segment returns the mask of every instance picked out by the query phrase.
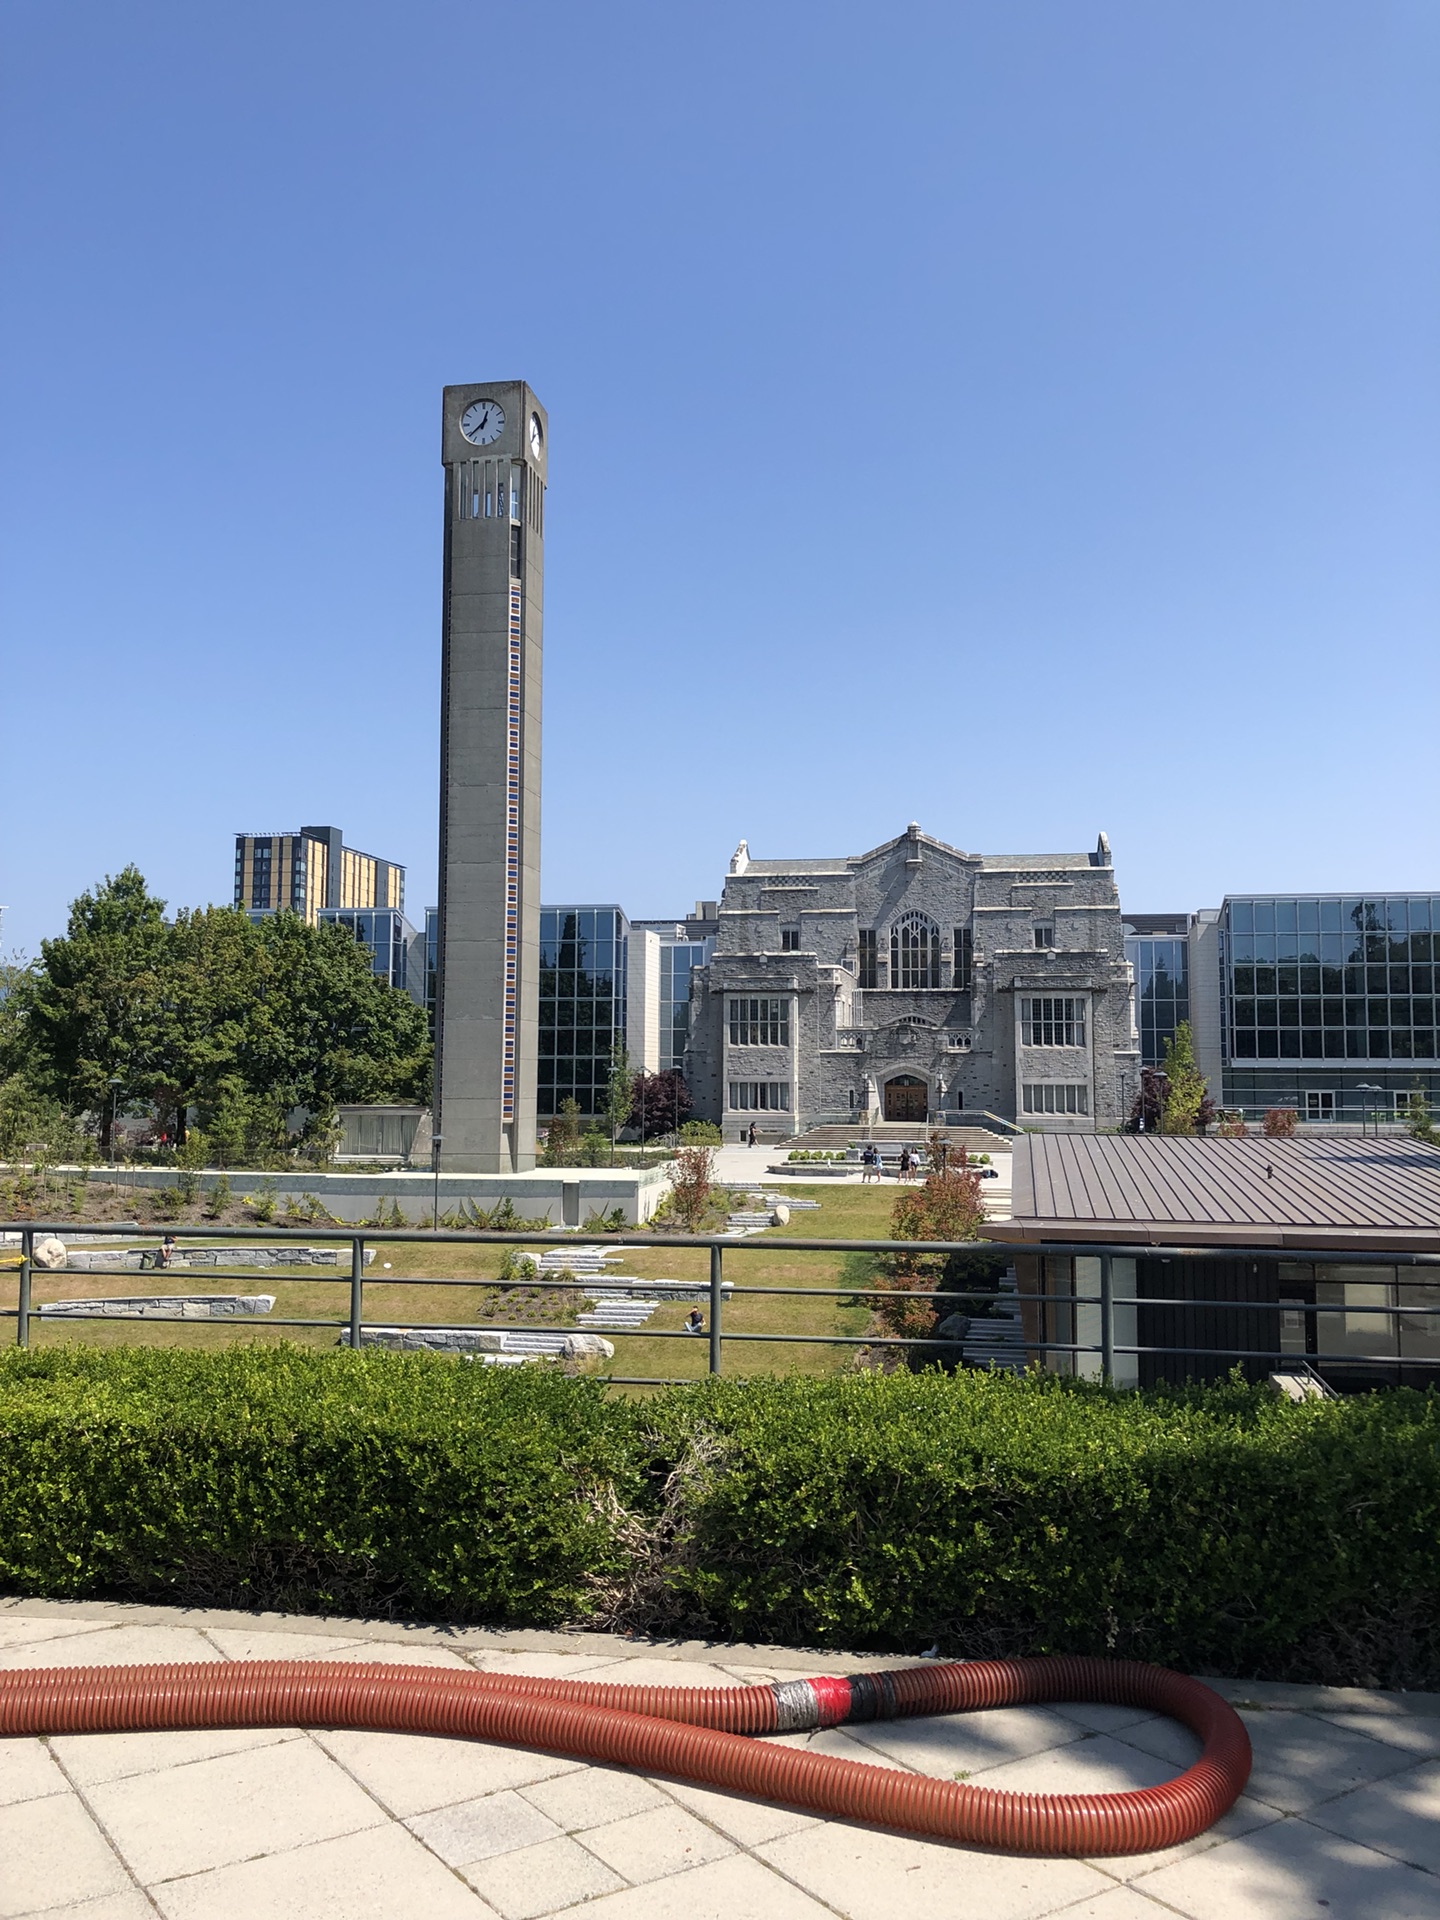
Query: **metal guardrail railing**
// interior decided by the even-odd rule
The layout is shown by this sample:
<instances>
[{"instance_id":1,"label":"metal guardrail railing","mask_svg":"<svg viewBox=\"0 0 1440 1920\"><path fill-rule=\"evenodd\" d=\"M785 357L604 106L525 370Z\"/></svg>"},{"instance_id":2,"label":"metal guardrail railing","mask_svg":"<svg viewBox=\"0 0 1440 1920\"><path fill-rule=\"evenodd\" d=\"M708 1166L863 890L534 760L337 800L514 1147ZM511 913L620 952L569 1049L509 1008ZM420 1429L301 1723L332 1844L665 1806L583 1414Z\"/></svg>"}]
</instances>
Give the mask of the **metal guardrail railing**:
<instances>
[{"instance_id":1,"label":"metal guardrail railing","mask_svg":"<svg viewBox=\"0 0 1440 1920\"><path fill-rule=\"evenodd\" d=\"M625 1233L528 1232L307 1227L302 1244L349 1244L350 1272L276 1273L275 1283L334 1284L348 1287L347 1313L340 1319L266 1315L263 1326L335 1330L343 1344L357 1350L363 1342L365 1286L576 1292L591 1278L609 1295L653 1293L656 1282L580 1274L556 1279L539 1273L506 1280L483 1276L366 1276L366 1249L388 1244L574 1247L578 1244L647 1250L704 1249L709 1253L707 1342L709 1374L721 1375L726 1344L911 1349L959 1345L929 1336L749 1332L725 1324L727 1307L755 1296L876 1301L898 1298L895 1285L816 1287L734 1285L723 1280L724 1255L786 1252L934 1256L1060 1256L1094 1258L1098 1264L1097 1293L979 1287L905 1288L899 1297L916 1300L1002 1301L1023 1308L1099 1308L1098 1341L1021 1337L1026 1360L1042 1354L1098 1357L1100 1378L1114 1384L1118 1359L1150 1355L1274 1361L1279 1369L1298 1366L1429 1368L1440 1372L1440 1289L1435 1281L1399 1279L1400 1268L1440 1270L1440 1252L1077 1242L957 1242ZM1437 1295L1427 1303L1213 1299L1116 1293L1114 1260L1216 1259L1393 1270L1396 1287L1424 1285ZM1117 1339L1117 1312L1157 1308L1208 1309L1243 1315L1295 1312L1316 1317L1317 1326L1335 1314L1388 1321L1394 1333L1394 1348L1376 1353L1305 1351L1290 1347L1147 1344ZM0 1222L0 1231L20 1236L17 1305L0 1316L16 1322L16 1344L27 1348L38 1309L34 1302L34 1241L49 1234L109 1238L104 1227L64 1222ZM277 1243L275 1228L209 1228L165 1225L162 1232L177 1241ZM696 1341L686 1330L604 1327L604 1338ZM105 1314L103 1323L198 1324L192 1316L147 1312ZM1403 1329L1432 1321L1435 1353L1404 1355ZM401 1322L388 1318L370 1324L401 1333L454 1332L455 1322ZM256 1280L256 1271L205 1267L205 1280ZM606 1374L615 1385L683 1384L665 1377ZM87 1279L132 1279L136 1269L86 1267ZM522 1332L514 1321L465 1327L466 1332ZM257 1330L260 1321L239 1316L208 1324ZM150 1234L122 1234L129 1245Z\"/></svg>"}]
</instances>

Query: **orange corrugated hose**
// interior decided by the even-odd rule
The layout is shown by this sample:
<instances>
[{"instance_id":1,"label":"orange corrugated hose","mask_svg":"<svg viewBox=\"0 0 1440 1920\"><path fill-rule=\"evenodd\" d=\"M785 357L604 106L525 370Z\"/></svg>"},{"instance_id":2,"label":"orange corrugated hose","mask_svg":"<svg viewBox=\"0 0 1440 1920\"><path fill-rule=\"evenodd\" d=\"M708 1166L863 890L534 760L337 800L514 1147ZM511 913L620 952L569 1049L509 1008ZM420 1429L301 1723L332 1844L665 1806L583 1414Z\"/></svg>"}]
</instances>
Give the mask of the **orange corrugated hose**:
<instances>
[{"instance_id":1,"label":"orange corrugated hose","mask_svg":"<svg viewBox=\"0 0 1440 1920\"><path fill-rule=\"evenodd\" d=\"M1052 1855L1126 1854L1174 1845L1204 1831L1234 1803L1249 1777L1252 1750L1243 1724L1227 1703L1200 1682L1155 1666L1082 1656L929 1664L877 1673L715 1689L634 1686L379 1664L289 1661L22 1670L0 1673L0 1735L270 1726L312 1726L478 1738L615 1764L930 1837ZM752 1736L885 1718L1059 1701L1105 1702L1172 1716L1200 1736L1202 1757L1177 1778L1156 1788L1106 1794L1024 1794L962 1784L755 1740Z\"/></svg>"}]
</instances>

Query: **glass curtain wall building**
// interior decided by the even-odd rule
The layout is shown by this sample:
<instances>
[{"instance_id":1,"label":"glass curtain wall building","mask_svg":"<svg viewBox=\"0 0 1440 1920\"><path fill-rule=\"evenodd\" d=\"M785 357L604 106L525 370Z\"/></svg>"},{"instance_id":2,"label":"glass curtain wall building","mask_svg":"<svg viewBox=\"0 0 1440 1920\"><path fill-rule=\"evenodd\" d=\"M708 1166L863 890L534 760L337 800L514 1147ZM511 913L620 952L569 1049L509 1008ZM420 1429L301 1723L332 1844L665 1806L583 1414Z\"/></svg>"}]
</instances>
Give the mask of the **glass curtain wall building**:
<instances>
[{"instance_id":1,"label":"glass curtain wall building","mask_svg":"<svg viewBox=\"0 0 1440 1920\"><path fill-rule=\"evenodd\" d=\"M318 922L342 926L370 951L374 973L402 992L409 989L408 958L415 931L400 911L388 909L341 909L321 908L316 916Z\"/></svg>"},{"instance_id":2,"label":"glass curtain wall building","mask_svg":"<svg viewBox=\"0 0 1440 1920\"><path fill-rule=\"evenodd\" d=\"M1188 915L1125 915L1125 953L1135 973L1135 1005L1142 1064L1156 1067L1163 1062L1166 1041L1172 1039L1179 1024L1190 1021L1190 992Z\"/></svg>"},{"instance_id":3,"label":"glass curtain wall building","mask_svg":"<svg viewBox=\"0 0 1440 1920\"><path fill-rule=\"evenodd\" d=\"M627 1020L626 990L629 923L620 907L604 906L540 908L539 1038L537 1113L542 1119L552 1118L566 1099L575 1099L582 1115L597 1116L603 1110L615 1044L625 1044Z\"/></svg>"},{"instance_id":4,"label":"glass curtain wall building","mask_svg":"<svg viewBox=\"0 0 1440 1920\"><path fill-rule=\"evenodd\" d=\"M1227 896L1220 917L1221 1012L1226 1104L1257 1110L1275 1106L1295 1107L1303 1120L1362 1120L1366 1114L1391 1118L1418 1085L1434 1105L1440 1089L1436 1012L1440 965L1440 893L1399 896Z\"/></svg>"}]
</instances>

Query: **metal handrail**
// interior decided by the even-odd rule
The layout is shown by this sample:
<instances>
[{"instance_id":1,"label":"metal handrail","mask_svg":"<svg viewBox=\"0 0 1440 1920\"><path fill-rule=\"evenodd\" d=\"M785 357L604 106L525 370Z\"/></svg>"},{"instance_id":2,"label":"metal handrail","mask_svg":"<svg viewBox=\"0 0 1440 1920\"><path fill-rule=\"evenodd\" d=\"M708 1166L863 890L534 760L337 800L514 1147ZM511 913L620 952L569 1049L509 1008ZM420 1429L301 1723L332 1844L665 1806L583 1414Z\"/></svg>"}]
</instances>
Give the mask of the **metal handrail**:
<instances>
[{"instance_id":1,"label":"metal handrail","mask_svg":"<svg viewBox=\"0 0 1440 1920\"><path fill-rule=\"evenodd\" d=\"M1406 1357L1397 1350L1406 1319L1437 1313L1431 1305L1223 1300L1115 1294L1112 1275L1114 1258L1229 1258L1316 1266L1440 1267L1440 1241L1436 1252L1302 1247L1197 1247L1133 1242L862 1241L795 1237L761 1241L747 1236L601 1232L585 1236L580 1244L642 1249L709 1249L708 1371L722 1372L724 1342L849 1347L941 1348L958 1344L927 1336L751 1333L724 1329L726 1295L847 1299L1003 1299L1027 1306L1100 1307L1100 1342L1024 1340L1025 1353L1099 1354L1103 1379L1114 1381L1116 1357L1149 1354L1405 1368L1440 1365L1434 1356ZM1019 1253L1098 1257L1100 1272L1099 1294L964 1287L931 1288L857 1285L835 1288L734 1285L723 1280L724 1251L757 1252L779 1246L791 1251L903 1253L918 1259L953 1254L1015 1256ZM1131 1345L1115 1340L1116 1308L1214 1307L1230 1311L1388 1316L1396 1323L1396 1353L1296 1355L1282 1349ZM521 1279L366 1275L365 1247L379 1243L576 1246L576 1230L527 1231L305 1226L295 1243L347 1243L351 1249L350 1272L277 1275L280 1281L347 1285L350 1308L344 1320L266 1316L267 1327L336 1328L352 1349L362 1345L364 1285L514 1288L575 1292L596 1281L611 1295L653 1290L654 1281L574 1274L568 1278L528 1275ZM0 1310L0 1319L15 1319L17 1345L29 1346L33 1287L33 1247L37 1236L63 1233L132 1242L155 1232L113 1234L71 1221L0 1223L0 1231L20 1233L21 1251L17 1308ZM177 1241L220 1242L275 1241L278 1228L161 1225L159 1231ZM604 1331L620 1339L694 1340L685 1330L614 1327ZM196 1324L190 1316L150 1312L104 1315L107 1323ZM453 1331L444 1323L387 1321L382 1324L406 1332ZM205 1269L205 1280L256 1280L255 1270ZM99 1267L84 1270L98 1279L131 1278L134 1269ZM662 1381L607 1374L614 1384L669 1384ZM477 1333L514 1331L512 1326L469 1328ZM177 1277L180 1269L158 1268L153 1275ZM215 1325L255 1325L240 1317ZM1396 1278L1397 1288L1421 1282Z\"/></svg>"}]
</instances>

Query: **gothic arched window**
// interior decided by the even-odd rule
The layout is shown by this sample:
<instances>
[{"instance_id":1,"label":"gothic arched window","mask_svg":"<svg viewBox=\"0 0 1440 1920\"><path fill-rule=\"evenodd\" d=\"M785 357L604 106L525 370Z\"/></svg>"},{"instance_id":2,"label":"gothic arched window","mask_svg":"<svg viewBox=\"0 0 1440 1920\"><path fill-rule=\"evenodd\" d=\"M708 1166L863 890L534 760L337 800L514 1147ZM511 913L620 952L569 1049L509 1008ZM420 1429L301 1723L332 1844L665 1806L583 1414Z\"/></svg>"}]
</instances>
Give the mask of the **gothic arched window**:
<instances>
[{"instance_id":1,"label":"gothic arched window","mask_svg":"<svg viewBox=\"0 0 1440 1920\"><path fill-rule=\"evenodd\" d=\"M912 911L903 916L891 930L890 988L938 988L940 984L940 939L938 927L922 913Z\"/></svg>"}]
</instances>

